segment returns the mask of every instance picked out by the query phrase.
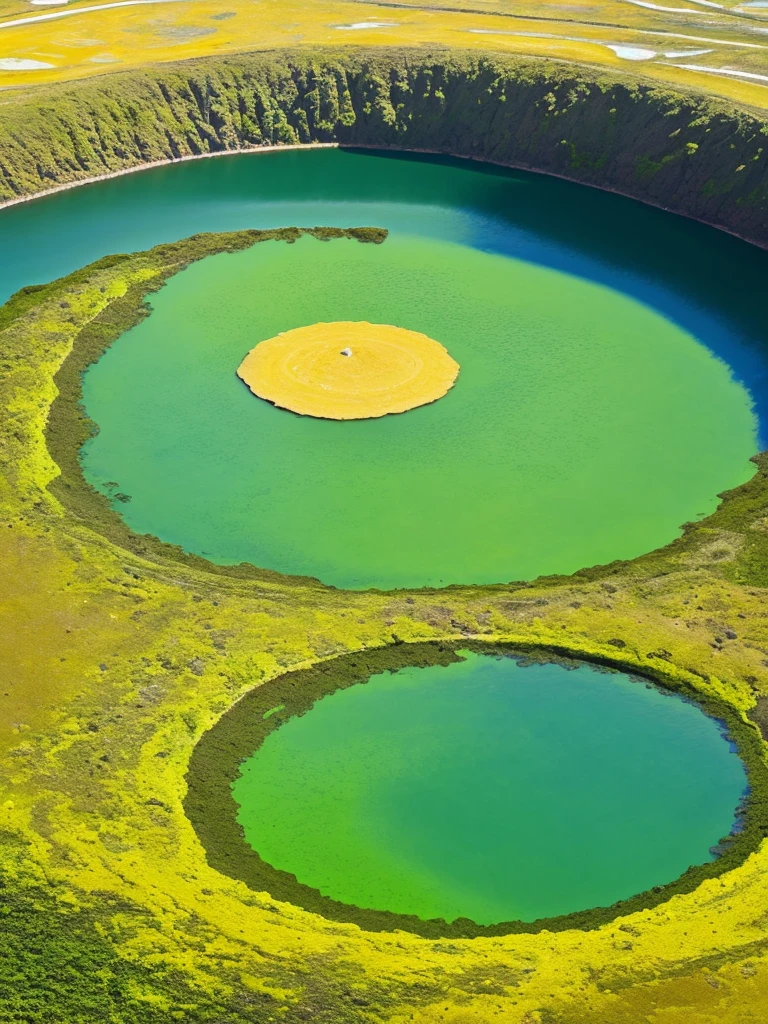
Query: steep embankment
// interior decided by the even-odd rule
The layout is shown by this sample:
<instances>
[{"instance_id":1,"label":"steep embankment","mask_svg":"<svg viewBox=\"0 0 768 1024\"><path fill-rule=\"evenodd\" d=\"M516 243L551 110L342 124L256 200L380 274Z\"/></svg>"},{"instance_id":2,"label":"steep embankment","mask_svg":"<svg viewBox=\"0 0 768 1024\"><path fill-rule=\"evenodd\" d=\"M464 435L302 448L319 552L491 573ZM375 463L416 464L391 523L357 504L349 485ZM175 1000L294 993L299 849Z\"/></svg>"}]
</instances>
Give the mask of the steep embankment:
<instances>
[{"instance_id":1,"label":"steep embankment","mask_svg":"<svg viewBox=\"0 0 768 1024\"><path fill-rule=\"evenodd\" d=\"M758 244L768 245L768 120L717 99L670 91L628 75L596 72L550 61L416 51L272 53L193 61L63 86L6 93L0 105L0 198L5 200L152 161L264 145L336 141L343 144L431 150L543 171L620 192L730 230Z\"/></svg>"}]
</instances>

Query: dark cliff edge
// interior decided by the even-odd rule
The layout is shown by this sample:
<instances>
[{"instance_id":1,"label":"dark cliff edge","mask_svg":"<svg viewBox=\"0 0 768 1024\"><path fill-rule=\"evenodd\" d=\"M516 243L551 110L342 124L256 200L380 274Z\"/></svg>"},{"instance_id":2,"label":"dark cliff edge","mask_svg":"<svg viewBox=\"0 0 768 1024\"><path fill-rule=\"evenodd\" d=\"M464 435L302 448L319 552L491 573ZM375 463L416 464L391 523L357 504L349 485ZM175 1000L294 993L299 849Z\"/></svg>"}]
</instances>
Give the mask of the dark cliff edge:
<instances>
[{"instance_id":1,"label":"dark cliff edge","mask_svg":"<svg viewBox=\"0 0 768 1024\"><path fill-rule=\"evenodd\" d=\"M378 49L346 51L280 51L196 60L48 87L6 91L0 99L0 202L147 163L199 154L271 145L319 142L431 151L549 173L621 193L725 229L764 247L768 242L768 117L713 97L661 87L629 73L608 72L550 61L444 51Z\"/></svg>"}]
</instances>

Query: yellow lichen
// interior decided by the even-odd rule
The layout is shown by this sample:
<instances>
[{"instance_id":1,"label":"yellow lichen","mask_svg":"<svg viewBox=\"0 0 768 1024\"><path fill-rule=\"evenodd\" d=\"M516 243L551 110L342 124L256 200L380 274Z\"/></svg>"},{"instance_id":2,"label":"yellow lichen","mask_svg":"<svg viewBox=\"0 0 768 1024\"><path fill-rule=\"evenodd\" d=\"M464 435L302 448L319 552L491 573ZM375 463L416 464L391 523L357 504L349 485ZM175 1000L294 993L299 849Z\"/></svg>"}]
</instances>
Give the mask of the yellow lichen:
<instances>
[{"instance_id":1,"label":"yellow lichen","mask_svg":"<svg viewBox=\"0 0 768 1024\"><path fill-rule=\"evenodd\" d=\"M313 417L341 420L375 418L394 413L400 413L437 400L449 391L458 376L459 367L442 345L423 334L390 325L371 324L367 322L338 321L317 324L288 331L262 342L249 352L238 369L238 375L254 394L282 408Z\"/></svg>"}]
</instances>

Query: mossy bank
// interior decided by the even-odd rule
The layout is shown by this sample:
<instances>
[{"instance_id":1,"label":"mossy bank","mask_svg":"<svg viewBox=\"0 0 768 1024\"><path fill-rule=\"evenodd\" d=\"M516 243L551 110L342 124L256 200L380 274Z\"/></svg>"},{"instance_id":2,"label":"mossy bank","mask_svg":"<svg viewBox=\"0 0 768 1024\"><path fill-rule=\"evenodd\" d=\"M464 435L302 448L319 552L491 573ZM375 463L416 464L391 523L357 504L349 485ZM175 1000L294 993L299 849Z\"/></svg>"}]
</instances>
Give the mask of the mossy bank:
<instances>
[{"instance_id":1,"label":"mossy bank","mask_svg":"<svg viewBox=\"0 0 768 1024\"><path fill-rule=\"evenodd\" d=\"M662 87L630 71L600 71L554 61L441 51L389 49L351 52L310 50L200 59L71 84L5 92L0 107L0 199L10 200L58 185L158 161L259 146L334 142L344 145L432 151L550 173L622 193L723 228L761 245L768 245L768 187L766 183L768 125L763 114L699 94Z\"/></svg>"}]
</instances>

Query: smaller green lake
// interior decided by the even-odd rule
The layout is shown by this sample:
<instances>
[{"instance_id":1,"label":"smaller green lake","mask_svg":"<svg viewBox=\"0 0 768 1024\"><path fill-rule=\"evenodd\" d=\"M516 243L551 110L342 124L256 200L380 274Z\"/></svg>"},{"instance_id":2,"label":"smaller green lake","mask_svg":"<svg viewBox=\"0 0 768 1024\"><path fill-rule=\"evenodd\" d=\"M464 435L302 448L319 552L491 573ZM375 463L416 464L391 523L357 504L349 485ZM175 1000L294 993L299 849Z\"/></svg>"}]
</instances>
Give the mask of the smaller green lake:
<instances>
[{"instance_id":1,"label":"smaller green lake","mask_svg":"<svg viewBox=\"0 0 768 1024\"><path fill-rule=\"evenodd\" d=\"M581 664L528 664L518 658L464 653L464 660L445 666L405 668L332 693L270 733L244 765L233 789L246 839L265 861L333 899L359 907L451 921L463 916L481 925L551 917L612 903L678 878L689 866L712 860L711 848L730 832L747 782L743 765L718 723L693 704L629 676Z\"/></svg>"}]
</instances>

